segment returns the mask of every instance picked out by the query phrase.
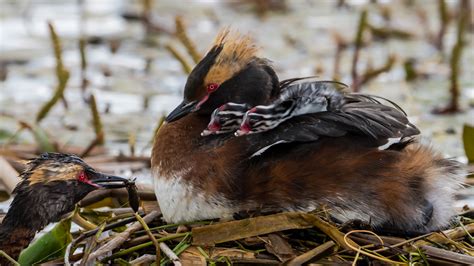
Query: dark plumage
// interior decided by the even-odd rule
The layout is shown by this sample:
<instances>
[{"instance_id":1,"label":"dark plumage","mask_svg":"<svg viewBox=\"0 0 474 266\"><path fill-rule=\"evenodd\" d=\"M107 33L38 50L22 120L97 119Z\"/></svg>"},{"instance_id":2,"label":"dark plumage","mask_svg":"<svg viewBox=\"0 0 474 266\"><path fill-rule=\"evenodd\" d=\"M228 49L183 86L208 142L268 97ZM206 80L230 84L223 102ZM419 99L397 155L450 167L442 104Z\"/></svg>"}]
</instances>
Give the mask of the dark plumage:
<instances>
[{"instance_id":1,"label":"dark plumage","mask_svg":"<svg viewBox=\"0 0 474 266\"><path fill-rule=\"evenodd\" d=\"M215 43L215 47L223 47L210 71L197 86L185 88L196 92L189 94L203 96L191 99L185 95L184 104L177 107L170 115L155 137L151 160L156 195L164 217L169 222L179 222L213 218L232 217L234 213L251 209L262 209L307 211L325 206L334 217L341 221L359 219L381 230L388 226L399 232L425 232L439 229L448 225L454 213L452 196L464 178L464 170L457 162L443 158L440 154L418 143L412 136L418 134L416 127L410 124L405 114L398 107L381 104L376 96L344 94L336 101L326 101L326 111L296 116L265 132L235 137L231 134L221 134L202 137L201 132L206 128L213 110L224 104L231 102L253 106L272 104L283 92L277 77L266 60L259 59L246 38L225 35ZM389 138L401 138L401 142L383 147Z\"/></svg>"},{"instance_id":2,"label":"dark plumage","mask_svg":"<svg viewBox=\"0 0 474 266\"><path fill-rule=\"evenodd\" d=\"M5 217L0 227L0 248L16 260L20 253L31 241L37 232L41 230L50 223L59 221L63 215L74 210L75 204L92 191L115 183L112 187L124 186L129 180L118 177L105 175L97 172L76 155L53 153L45 153L29 162L25 171L20 175L21 181L12 192L15 196ZM0 259L1 265L7 262Z\"/></svg>"}]
</instances>

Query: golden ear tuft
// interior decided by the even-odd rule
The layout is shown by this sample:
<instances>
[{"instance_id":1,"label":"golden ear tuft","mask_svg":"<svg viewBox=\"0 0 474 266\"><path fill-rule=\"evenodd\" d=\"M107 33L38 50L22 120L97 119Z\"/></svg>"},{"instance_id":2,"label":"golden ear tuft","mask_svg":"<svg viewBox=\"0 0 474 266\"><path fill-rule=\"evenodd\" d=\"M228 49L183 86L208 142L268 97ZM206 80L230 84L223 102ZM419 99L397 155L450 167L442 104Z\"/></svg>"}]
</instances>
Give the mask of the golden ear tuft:
<instances>
[{"instance_id":1,"label":"golden ear tuft","mask_svg":"<svg viewBox=\"0 0 474 266\"><path fill-rule=\"evenodd\" d=\"M79 173L83 171L83 167L79 165L75 164L57 164L53 162L49 164L38 165L40 166L29 170L29 177L30 185L37 183L44 183L54 181L61 181L74 180Z\"/></svg>"},{"instance_id":2,"label":"golden ear tuft","mask_svg":"<svg viewBox=\"0 0 474 266\"><path fill-rule=\"evenodd\" d=\"M237 31L232 31L227 28L225 28L218 34L214 42L214 46L222 46L223 49L217 58L215 64L219 65L231 63L238 64L246 64L250 62L256 55L258 51L258 48L253 41L249 35L245 35L241 34Z\"/></svg>"},{"instance_id":3,"label":"golden ear tuft","mask_svg":"<svg viewBox=\"0 0 474 266\"><path fill-rule=\"evenodd\" d=\"M215 38L214 43L213 41L213 46L219 46L223 45L225 40L231 31L230 31L229 27L226 27L219 32Z\"/></svg>"},{"instance_id":4,"label":"golden ear tuft","mask_svg":"<svg viewBox=\"0 0 474 266\"><path fill-rule=\"evenodd\" d=\"M205 79L206 84L213 83L220 84L233 76L239 72L249 63L255 58L258 51L259 50L249 35L243 35L236 31L232 31L226 28L217 35L213 47L222 47L222 50L217 57L213 65L209 71Z\"/></svg>"}]
</instances>

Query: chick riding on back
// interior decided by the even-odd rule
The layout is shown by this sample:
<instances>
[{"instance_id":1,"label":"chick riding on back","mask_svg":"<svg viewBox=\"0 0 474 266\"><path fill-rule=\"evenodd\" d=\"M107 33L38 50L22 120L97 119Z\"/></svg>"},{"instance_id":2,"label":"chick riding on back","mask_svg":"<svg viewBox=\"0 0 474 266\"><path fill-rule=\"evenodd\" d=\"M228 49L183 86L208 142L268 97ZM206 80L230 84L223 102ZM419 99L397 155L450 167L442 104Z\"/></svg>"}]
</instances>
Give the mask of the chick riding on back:
<instances>
[{"instance_id":1,"label":"chick riding on back","mask_svg":"<svg viewBox=\"0 0 474 266\"><path fill-rule=\"evenodd\" d=\"M248 37L223 31L217 38L212 48L191 72L185 85L183 102L171 112L155 137L152 158L155 192L165 220L169 222L179 222L228 217L239 211L263 208L284 211L308 211L325 206L332 216L343 222L353 219L365 221L380 231L388 227L403 232L426 232L446 227L455 213L453 206L453 196L463 179L465 172L458 162L443 158L440 154L417 142L413 137L419 133L399 108L382 104L376 97L356 94L342 94L338 101L331 101L338 93L317 100L323 107L319 112L278 115L276 127L264 127L262 132L235 137L230 134L217 134L204 137L200 134L207 126L215 109L229 102L254 106L270 106L283 94L278 77L267 60L258 57L256 47ZM257 119L267 119L263 114Z\"/></svg>"}]
</instances>

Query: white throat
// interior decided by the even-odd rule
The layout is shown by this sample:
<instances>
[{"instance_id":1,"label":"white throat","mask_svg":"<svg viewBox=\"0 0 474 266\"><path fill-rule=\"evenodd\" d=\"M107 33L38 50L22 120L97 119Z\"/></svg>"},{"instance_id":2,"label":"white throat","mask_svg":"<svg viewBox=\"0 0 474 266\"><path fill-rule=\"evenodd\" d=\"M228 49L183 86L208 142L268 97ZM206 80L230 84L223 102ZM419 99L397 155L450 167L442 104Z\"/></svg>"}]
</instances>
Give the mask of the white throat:
<instances>
[{"instance_id":1,"label":"white throat","mask_svg":"<svg viewBox=\"0 0 474 266\"><path fill-rule=\"evenodd\" d=\"M153 180L156 197L162 213L165 220L170 223L176 223L218 218L230 218L235 211L230 202L221 195L208 196L198 190L189 182L184 181L183 177L190 172L191 168L186 168L163 177L160 173L160 168L158 165L153 171Z\"/></svg>"}]
</instances>

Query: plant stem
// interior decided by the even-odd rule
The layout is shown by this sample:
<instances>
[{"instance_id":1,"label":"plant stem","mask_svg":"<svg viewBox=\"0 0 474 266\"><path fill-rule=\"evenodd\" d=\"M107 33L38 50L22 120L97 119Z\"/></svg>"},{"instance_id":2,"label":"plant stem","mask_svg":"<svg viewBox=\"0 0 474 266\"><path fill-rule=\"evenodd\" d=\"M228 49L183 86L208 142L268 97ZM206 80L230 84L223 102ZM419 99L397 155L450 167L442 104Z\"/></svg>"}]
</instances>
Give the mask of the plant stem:
<instances>
[{"instance_id":1,"label":"plant stem","mask_svg":"<svg viewBox=\"0 0 474 266\"><path fill-rule=\"evenodd\" d=\"M190 74L192 70L192 66L189 63L179 51L174 47L170 44L168 44L164 47L181 63L183 69L186 74Z\"/></svg>"},{"instance_id":2,"label":"plant stem","mask_svg":"<svg viewBox=\"0 0 474 266\"><path fill-rule=\"evenodd\" d=\"M107 258L106 258L102 261L108 261L131 253L136 251L147 247L153 245L153 241L149 241L129 248L127 249L121 250ZM186 233L181 233L169 235L158 239L157 240L158 243L178 238L183 237L184 237L190 233L188 232L184 232Z\"/></svg>"},{"instance_id":3,"label":"plant stem","mask_svg":"<svg viewBox=\"0 0 474 266\"><path fill-rule=\"evenodd\" d=\"M356 37L354 43L354 53L352 61L352 69L351 73L353 82L353 91L357 92L358 91L360 90L360 85L358 81L359 77L358 75L357 66L359 59L360 50L362 46L363 37L364 29L366 28L368 11L367 10L363 10L360 15L357 31Z\"/></svg>"},{"instance_id":4,"label":"plant stem","mask_svg":"<svg viewBox=\"0 0 474 266\"><path fill-rule=\"evenodd\" d=\"M56 74L58 82L55 92L52 98L46 103L43 106L38 113L36 118L36 122L39 123L48 114L52 107L56 104L58 100L63 99L66 108L67 107L67 103L64 98L64 91L70 76L70 74L68 70L64 68L62 60L61 43L59 38L52 23L48 21L48 25L50 33L51 40L53 45L53 49L56 60Z\"/></svg>"},{"instance_id":5,"label":"plant stem","mask_svg":"<svg viewBox=\"0 0 474 266\"><path fill-rule=\"evenodd\" d=\"M178 16L175 19L176 31L176 35L177 37L182 43L185 47L195 63L198 63L202 57L197 50L195 45L191 40L187 34L186 32L185 25L183 21L182 17Z\"/></svg>"}]
</instances>

